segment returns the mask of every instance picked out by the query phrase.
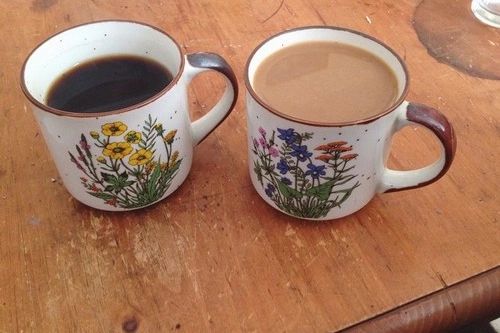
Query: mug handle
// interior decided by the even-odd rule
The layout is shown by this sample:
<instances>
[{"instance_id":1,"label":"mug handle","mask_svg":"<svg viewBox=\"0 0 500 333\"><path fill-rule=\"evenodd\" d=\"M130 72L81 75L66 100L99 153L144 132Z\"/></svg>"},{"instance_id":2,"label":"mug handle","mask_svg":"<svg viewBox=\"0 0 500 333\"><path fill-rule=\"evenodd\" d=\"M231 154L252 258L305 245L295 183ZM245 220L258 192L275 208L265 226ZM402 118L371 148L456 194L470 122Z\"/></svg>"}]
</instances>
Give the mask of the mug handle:
<instances>
[{"instance_id":1,"label":"mug handle","mask_svg":"<svg viewBox=\"0 0 500 333\"><path fill-rule=\"evenodd\" d=\"M196 75L209 70L213 70L219 72L224 76L226 83L226 87L225 91L220 99L208 113L191 124L194 145L198 145L202 141L217 127L221 124L223 120L227 117L234 107L238 96L238 85L236 77L230 65L220 56L214 53L203 52L199 52L186 55L186 66L185 70L188 84Z\"/></svg>"},{"instance_id":2,"label":"mug handle","mask_svg":"<svg viewBox=\"0 0 500 333\"><path fill-rule=\"evenodd\" d=\"M442 146L440 158L435 162L425 167L419 169L408 171L401 171L384 168L384 171L379 188L379 192L388 192L397 191L421 187L432 183L436 181L444 175L450 167L455 155L456 149L456 137L452 126L443 114L437 110L421 104L410 102L405 102L405 107L396 120L395 132L406 126L413 124L421 125L431 130L439 140Z\"/></svg>"}]
</instances>

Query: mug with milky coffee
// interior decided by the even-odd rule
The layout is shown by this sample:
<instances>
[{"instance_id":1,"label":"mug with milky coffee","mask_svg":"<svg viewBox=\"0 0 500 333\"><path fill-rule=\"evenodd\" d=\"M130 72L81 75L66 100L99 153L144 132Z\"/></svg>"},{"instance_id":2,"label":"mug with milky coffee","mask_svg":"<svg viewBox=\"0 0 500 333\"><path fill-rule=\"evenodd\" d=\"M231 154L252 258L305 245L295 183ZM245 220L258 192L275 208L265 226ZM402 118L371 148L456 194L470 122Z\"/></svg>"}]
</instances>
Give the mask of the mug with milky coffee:
<instances>
[{"instance_id":1,"label":"mug with milky coffee","mask_svg":"<svg viewBox=\"0 0 500 333\"><path fill-rule=\"evenodd\" d=\"M246 72L249 169L252 182L259 195L270 205L291 216L313 220L325 220L343 217L362 208L378 193L421 187L437 180L446 173L454 158L456 143L453 128L443 114L432 108L405 100L408 90L408 72L401 58L381 42L360 32L334 27L304 27L283 32L269 38L254 50L247 63ZM395 132L407 125L421 125L431 130L441 143L442 151L438 160L422 169L407 171L388 170L386 163L391 139Z\"/></svg>"}]
</instances>

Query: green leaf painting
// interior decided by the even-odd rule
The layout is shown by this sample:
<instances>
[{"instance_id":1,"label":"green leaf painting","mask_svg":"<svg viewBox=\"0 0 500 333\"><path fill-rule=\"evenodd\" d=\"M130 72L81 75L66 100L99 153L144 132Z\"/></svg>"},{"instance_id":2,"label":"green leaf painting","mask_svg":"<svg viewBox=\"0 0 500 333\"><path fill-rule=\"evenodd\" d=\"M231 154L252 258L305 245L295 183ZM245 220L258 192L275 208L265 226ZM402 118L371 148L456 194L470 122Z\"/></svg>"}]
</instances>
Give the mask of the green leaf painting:
<instances>
[{"instance_id":1,"label":"green leaf painting","mask_svg":"<svg viewBox=\"0 0 500 333\"><path fill-rule=\"evenodd\" d=\"M127 124L120 121L102 124L100 131L90 131L89 135L93 142L89 143L86 135L82 133L79 142L75 147L76 153L68 152L70 159L81 172L80 180L89 195L103 200L106 205L130 209L146 206L162 198L170 186L180 167L182 160L178 151L173 148L177 133L175 129L167 132L161 123L149 116L144 122L141 131L129 130ZM163 149L166 160L162 161L156 149ZM93 150L98 151L97 155L93 155Z\"/></svg>"},{"instance_id":2,"label":"green leaf painting","mask_svg":"<svg viewBox=\"0 0 500 333\"><path fill-rule=\"evenodd\" d=\"M275 203L278 208L291 215L304 218L318 218L325 217L333 209L341 206L361 184L356 179L357 175L350 173L354 168L353 162L359 155L352 152L352 147L346 141L337 141L318 146L311 151L306 142L313 138L314 133L300 133L291 128L286 129L278 128L268 135L265 129L259 127L259 135L253 138L253 146L251 150L255 156L253 170L266 195Z\"/></svg>"}]
</instances>

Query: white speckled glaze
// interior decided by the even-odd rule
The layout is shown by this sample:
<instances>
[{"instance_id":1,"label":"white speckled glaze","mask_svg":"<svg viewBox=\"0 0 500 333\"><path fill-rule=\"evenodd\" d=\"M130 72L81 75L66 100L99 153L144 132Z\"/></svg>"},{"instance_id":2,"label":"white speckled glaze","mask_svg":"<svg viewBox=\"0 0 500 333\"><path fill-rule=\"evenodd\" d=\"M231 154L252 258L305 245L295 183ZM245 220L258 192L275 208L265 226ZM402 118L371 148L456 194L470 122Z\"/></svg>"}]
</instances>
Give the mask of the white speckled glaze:
<instances>
[{"instance_id":1,"label":"white speckled glaze","mask_svg":"<svg viewBox=\"0 0 500 333\"><path fill-rule=\"evenodd\" d=\"M35 49L26 60L22 75L22 88L31 104L33 112L64 184L71 195L86 205L103 210L120 211L140 208L154 203L166 197L178 188L188 175L193 157L193 148L211 132L231 111L236 97L235 88L228 78L226 90L218 104L203 117L191 124L188 113L187 86L193 77L209 69L191 65L188 56L183 55L177 43L165 33L153 27L136 22L122 21L103 21L78 26L51 37ZM137 55L153 59L163 64L174 76L172 83L161 92L142 103L127 108L105 113L71 113L49 108L44 104L49 87L60 75L72 67L89 59L114 54Z\"/></svg>"},{"instance_id":2,"label":"white speckled glaze","mask_svg":"<svg viewBox=\"0 0 500 333\"><path fill-rule=\"evenodd\" d=\"M385 168L392 135L404 126L416 123L409 120L407 113L410 103L404 100L407 92L408 76L404 65L399 57L386 46L370 37L357 32L335 27L306 27L287 31L272 37L257 47L249 58L245 75L247 90L246 97L248 129L249 169L252 182L259 195L269 204L280 211L295 217L312 220L328 220L342 217L355 212L364 206L378 193L422 186L438 179L448 168L454 152L454 141L449 144L440 138L444 148L449 149L451 158L446 157L444 151L436 162L422 169L410 171L396 171ZM284 47L306 41L334 41L349 44L366 50L384 60L394 72L398 80L399 98L392 107L376 116L349 123L316 123L292 118L267 105L252 88L253 77L260 63L271 54ZM445 125L450 127L450 137L455 138L448 122L444 120Z\"/></svg>"}]
</instances>

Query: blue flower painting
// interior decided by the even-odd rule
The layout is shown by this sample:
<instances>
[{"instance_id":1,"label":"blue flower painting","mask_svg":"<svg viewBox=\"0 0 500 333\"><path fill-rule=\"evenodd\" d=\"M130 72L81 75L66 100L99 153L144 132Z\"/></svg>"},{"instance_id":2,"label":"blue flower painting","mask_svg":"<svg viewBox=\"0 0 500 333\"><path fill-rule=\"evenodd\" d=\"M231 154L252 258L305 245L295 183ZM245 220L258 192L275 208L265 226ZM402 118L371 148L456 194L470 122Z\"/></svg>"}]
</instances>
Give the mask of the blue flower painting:
<instances>
[{"instance_id":1,"label":"blue flower painting","mask_svg":"<svg viewBox=\"0 0 500 333\"><path fill-rule=\"evenodd\" d=\"M292 128L277 128L271 132L259 127L257 137L252 138L253 145L252 150L255 157L254 161L254 171L267 197L272 200L279 209L293 216L305 218L317 218L324 217L333 209L342 205L348 199L355 189L361 185L356 179L357 175L353 173L355 167L353 163L359 155L352 152L353 147L344 141L336 141L318 146L311 150L308 143L313 137L313 133L300 133Z\"/></svg>"}]
</instances>

